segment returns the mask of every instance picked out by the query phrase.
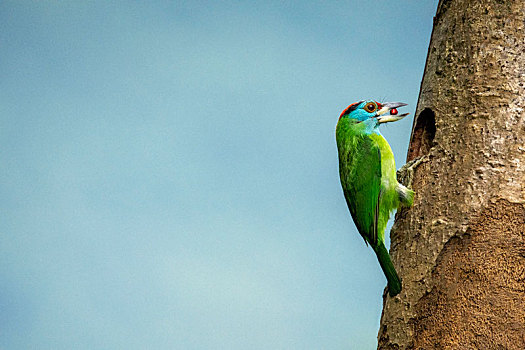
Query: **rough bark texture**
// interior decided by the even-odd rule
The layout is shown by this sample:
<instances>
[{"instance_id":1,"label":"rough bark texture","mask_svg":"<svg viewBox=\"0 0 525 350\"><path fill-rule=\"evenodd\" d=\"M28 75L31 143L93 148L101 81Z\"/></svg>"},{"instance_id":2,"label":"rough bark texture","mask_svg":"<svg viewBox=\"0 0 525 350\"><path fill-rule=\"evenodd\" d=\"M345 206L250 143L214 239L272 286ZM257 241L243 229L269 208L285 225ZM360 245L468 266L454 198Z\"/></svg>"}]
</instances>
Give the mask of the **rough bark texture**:
<instances>
[{"instance_id":1,"label":"rough bark texture","mask_svg":"<svg viewBox=\"0 0 525 350\"><path fill-rule=\"evenodd\" d=\"M414 123L408 157L409 165L399 176L411 184L416 192L414 207L398 212L391 234L391 254L403 283L402 293L392 299L385 295L378 340L378 349L525 349L525 50L525 0L441 0L438 6Z\"/></svg>"}]
</instances>

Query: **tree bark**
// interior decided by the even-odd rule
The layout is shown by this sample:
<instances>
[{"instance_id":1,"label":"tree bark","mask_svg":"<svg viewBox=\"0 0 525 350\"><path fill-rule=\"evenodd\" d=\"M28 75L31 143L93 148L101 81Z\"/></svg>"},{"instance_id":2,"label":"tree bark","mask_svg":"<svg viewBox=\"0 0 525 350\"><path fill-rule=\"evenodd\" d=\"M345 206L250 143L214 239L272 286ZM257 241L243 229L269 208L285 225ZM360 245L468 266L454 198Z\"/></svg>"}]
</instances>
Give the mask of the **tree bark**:
<instances>
[{"instance_id":1,"label":"tree bark","mask_svg":"<svg viewBox=\"0 0 525 350\"><path fill-rule=\"evenodd\" d=\"M525 37L525 0L439 0L407 158L408 163L398 175L416 191L414 207L398 211L391 235L391 256L403 282L403 291L393 299L385 294L377 349L525 349Z\"/></svg>"}]
</instances>

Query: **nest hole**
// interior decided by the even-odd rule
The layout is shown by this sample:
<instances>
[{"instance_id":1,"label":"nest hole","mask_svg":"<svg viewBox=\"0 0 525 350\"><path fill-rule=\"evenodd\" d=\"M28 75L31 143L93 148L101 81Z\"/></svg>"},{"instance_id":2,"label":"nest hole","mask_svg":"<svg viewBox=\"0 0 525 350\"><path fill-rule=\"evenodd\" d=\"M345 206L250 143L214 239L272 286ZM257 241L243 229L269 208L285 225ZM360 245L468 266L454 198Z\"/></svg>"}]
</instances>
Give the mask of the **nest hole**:
<instances>
[{"instance_id":1,"label":"nest hole","mask_svg":"<svg viewBox=\"0 0 525 350\"><path fill-rule=\"evenodd\" d=\"M436 131L435 114L430 108L425 108L419 115L416 120L416 124L413 132L407 159L408 161L427 154L434 145L434 139Z\"/></svg>"}]
</instances>

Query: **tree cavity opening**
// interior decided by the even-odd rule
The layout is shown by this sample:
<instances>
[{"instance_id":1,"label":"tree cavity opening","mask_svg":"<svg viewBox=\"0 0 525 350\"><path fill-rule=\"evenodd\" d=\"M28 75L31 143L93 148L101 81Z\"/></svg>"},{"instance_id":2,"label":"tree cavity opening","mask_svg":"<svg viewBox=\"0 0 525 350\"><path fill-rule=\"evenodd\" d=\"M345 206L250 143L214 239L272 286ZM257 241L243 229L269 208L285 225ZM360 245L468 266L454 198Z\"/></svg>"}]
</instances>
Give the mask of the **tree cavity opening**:
<instances>
[{"instance_id":1,"label":"tree cavity opening","mask_svg":"<svg viewBox=\"0 0 525 350\"><path fill-rule=\"evenodd\" d=\"M416 120L416 124L413 131L412 138L407 159L408 161L424 155L430 152L430 150L434 144L434 139L436 131L435 114L430 108L425 108L419 115Z\"/></svg>"}]
</instances>

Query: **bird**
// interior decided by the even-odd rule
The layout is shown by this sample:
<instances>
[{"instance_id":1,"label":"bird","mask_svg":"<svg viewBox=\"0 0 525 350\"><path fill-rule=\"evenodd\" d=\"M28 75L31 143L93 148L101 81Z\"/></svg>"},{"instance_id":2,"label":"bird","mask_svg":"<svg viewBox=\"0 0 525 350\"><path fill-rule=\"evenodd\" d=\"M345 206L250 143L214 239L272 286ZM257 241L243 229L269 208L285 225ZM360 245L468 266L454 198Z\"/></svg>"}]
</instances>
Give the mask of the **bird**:
<instances>
[{"instance_id":1,"label":"bird","mask_svg":"<svg viewBox=\"0 0 525 350\"><path fill-rule=\"evenodd\" d=\"M389 102L381 103L374 100L362 100L348 106L340 115L336 128L336 139L338 151L340 180L344 196L352 218L360 234L374 251L387 280L387 287L389 295L393 297L400 293L403 284L396 271L384 242L384 232L388 221L393 211L398 209L400 205L411 207L414 199L414 192L401 184L397 181L394 157L390 146L379 130L379 126L384 123L397 121L404 118L408 113L398 115L397 108L408 105L400 102Z\"/></svg>"}]
</instances>

